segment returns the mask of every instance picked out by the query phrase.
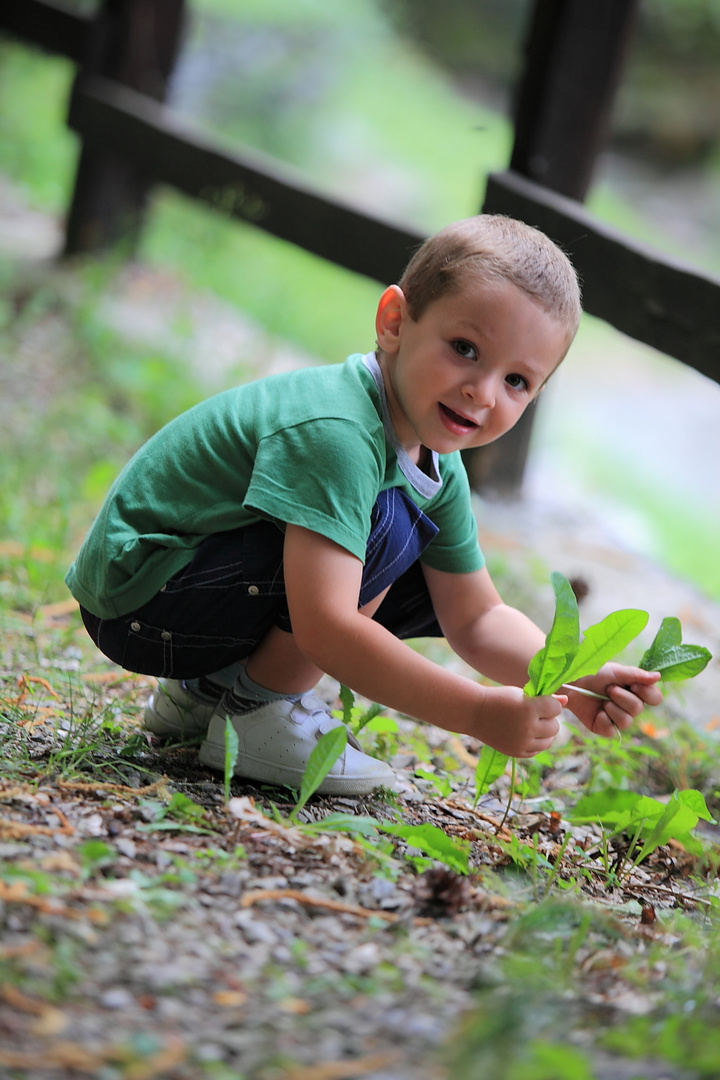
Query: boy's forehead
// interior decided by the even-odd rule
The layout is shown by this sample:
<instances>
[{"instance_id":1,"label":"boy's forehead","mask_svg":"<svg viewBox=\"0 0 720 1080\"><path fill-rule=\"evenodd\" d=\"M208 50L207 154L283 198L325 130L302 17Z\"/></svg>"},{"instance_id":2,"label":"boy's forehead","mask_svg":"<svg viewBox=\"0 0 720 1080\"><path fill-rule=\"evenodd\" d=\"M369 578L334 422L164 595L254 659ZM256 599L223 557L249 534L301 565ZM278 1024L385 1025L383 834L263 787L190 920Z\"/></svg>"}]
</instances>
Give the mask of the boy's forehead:
<instances>
[{"instance_id":1,"label":"boy's forehead","mask_svg":"<svg viewBox=\"0 0 720 1080\"><path fill-rule=\"evenodd\" d=\"M540 320L546 319L556 322L554 316L546 310L539 300L532 296L508 279L489 280L474 274L466 280L461 287L444 294L435 301L433 305L443 305L445 311L460 317L483 318L498 305L511 310L523 310L530 317L536 316Z\"/></svg>"}]
</instances>

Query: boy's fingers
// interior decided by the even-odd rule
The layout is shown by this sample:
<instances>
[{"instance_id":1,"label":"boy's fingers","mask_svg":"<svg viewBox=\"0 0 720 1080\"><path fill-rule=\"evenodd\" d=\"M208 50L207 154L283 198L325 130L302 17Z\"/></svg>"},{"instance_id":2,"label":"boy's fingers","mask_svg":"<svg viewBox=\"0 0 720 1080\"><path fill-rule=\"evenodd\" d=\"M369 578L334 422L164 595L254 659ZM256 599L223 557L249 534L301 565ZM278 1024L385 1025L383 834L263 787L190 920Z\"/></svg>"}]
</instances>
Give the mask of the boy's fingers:
<instances>
[{"instance_id":1,"label":"boy's fingers","mask_svg":"<svg viewBox=\"0 0 720 1080\"><path fill-rule=\"evenodd\" d=\"M653 706L658 705L663 701L663 691L657 683L647 685L643 685L633 684L629 689L646 704Z\"/></svg>"},{"instance_id":2,"label":"boy's fingers","mask_svg":"<svg viewBox=\"0 0 720 1080\"><path fill-rule=\"evenodd\" d=\"M644 709L647 704L653 706L660 704L664 698L662 692L655 684L647 686L634 684L630 686L619 685L615 684L607 689L611 702L628 713L632 717L638 716Z\"/></svg>"},{"instance_id":3,"label":"boy's fingers","mask_svg":"<svg viewBox=\"0 0 720 1080\"><path fill-rule=\"evenodd\" d=\"M596 716L591 729L594 733L603 737L614 737L617 731L625 728L629 726L631 722L630 718L626 717L625 719L616 721L610 718L604 710Z\"/></svg>"},{"instance_id":4,"label":"boy's fingers","mask_svg":"<svg viewBox=\"0 0 720 1080\"><path fill-rule=\"evenodd\" d=\"M636 683L646 685L655 683L662 677L659 671L648 671L642 668L622 665L614 665L610 664L603 671L609 671L614 681L621 685L628 685L631 683Z\"/></svg>"}]
</instances>

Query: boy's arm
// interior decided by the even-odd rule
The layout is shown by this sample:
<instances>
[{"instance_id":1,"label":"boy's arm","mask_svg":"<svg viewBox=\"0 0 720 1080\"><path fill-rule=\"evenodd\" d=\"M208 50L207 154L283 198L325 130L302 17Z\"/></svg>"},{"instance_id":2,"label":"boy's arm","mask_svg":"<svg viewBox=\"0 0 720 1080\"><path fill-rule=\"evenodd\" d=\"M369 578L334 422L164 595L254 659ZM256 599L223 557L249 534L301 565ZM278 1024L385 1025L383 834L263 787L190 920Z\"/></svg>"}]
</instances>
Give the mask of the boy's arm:
<instances>
[{"instance_id":1,"label":"boy's arm","mask_svg":"<svg viewBox=\"0 0 720 1080\"><path fill-rule=\"evenodd\" d=\"M448 730L466 733L511 756L526 757L548 748L559 729L557 717L565 700L554 697L528 698L515 686L488 687L449 671L419 655L375 621L361 614L357 609L363 564L333 541L299 526L287 525L284 550L284 576L294 638L301 652L318 667L368 698ZM511 665L518 682L524 681L519 671L523 661L519 655ZM528 649L523 647L524 662L527 669Z\"/></svg>"},{"instance_id":2,"label":"boy's arm","mask_svg":"<svg viewBox=\"0 0 720 1080\"><path fill-rule=\"evenodd\" d=\"M496 681L521 686L527 681L528 664L537 650L544 645L545 637L535 624L519 611L504 604L493 584L486 568L470 574L451 574L422 566L440 625L452 649L474 668ZM628 727L647 705L658 705L663 695L656 685L660 674L614 663L605 665L596 675L579 680L578 685L609 696L610 701L603 702L572 691L567 691L568 707L586 727L598 734L608 736Z\"/></svg>"}]
</instances>

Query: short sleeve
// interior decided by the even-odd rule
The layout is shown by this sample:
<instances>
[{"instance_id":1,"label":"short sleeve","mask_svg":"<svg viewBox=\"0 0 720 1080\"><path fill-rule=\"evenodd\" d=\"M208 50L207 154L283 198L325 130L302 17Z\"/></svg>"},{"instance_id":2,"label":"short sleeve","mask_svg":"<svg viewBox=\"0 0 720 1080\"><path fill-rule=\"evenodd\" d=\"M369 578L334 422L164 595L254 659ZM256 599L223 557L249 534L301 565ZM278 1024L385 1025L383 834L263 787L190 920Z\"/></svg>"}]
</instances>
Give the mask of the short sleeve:
<instances>
[{"instance_id":1,"label":"short sleeve","mask_svg":"<svg viewBox=\"0 0 720 1080\"><path fill-rule=\"evenodd\" d=\"M371 436L359 424L341 419L324 419L320 421L309 421L266 436L259 443L252 476L243 505L247 510L283 523L299 525L324 535L364 561L372 507L377 495L384 466Z\"/></svg>"},{"instance_id":2,"label":"short sleeve","mask_svg":"<svg viewBox=\"0 0 720 1080\"><path fill-rule=\"evenodd\" d=\"M425 511L438 528L438 533L423 553L422 561L433 568L453 573L468 573L482 568L485 563L485 557L479 544L477 522L473 511L470 486L465 469L459 454L440 458L443 483L440 496Z\"/></svg>"}]
</instances>

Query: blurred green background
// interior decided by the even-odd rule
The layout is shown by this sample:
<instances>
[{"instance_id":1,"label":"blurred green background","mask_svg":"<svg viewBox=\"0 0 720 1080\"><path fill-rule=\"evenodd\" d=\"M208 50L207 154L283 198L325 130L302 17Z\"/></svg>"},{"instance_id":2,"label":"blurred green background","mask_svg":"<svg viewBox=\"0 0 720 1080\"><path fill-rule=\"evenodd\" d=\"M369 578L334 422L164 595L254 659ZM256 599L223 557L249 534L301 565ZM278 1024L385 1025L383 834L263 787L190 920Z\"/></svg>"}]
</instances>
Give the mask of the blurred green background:
<instances>
[{"instance_id":1,"label":"blurred green background","mask_svg":"<svg viewBox=\"0 0 720 1080\"><path fill-rule=\"evenodd\" d=\"M193 296L211 297L259 328L212 377L212 356L198 354L189 315L175 313L150 340L125 306L111 318L107 300L128 285L121 260L75 261L71 268L56 267L53 258L73 181L78 145L64 123L73 65L6 39L0 40L0 349L0 450L3 460L0 559L13 560L13 572L3 585L15 604L64 595L58 573L89 522L115 471L142 440L179 410L230 381L257 375L272 349L327 363L371 347L379 284L351 274L168 191L157 190L135 265L165 276ZM172 87L171 104L187 119L233 144L246 143L298 167L316 184L380 215L430 231L480 208L486 173L507 167L512 143L511 103L530 6L529 0L345 0L337 6L314 0L191 0L191 25ZM539 410L525 490L526 499L582 507L612 528L616 536L720 599L720 571L715 554L720 523L720 387L587 317L570 356L554 379ZM646 0L641 9L614 115L610 141L599 162L588 206L603 218L657 248L717 275L720 263L720 0Z\"/></svg>"}]
</instances>

